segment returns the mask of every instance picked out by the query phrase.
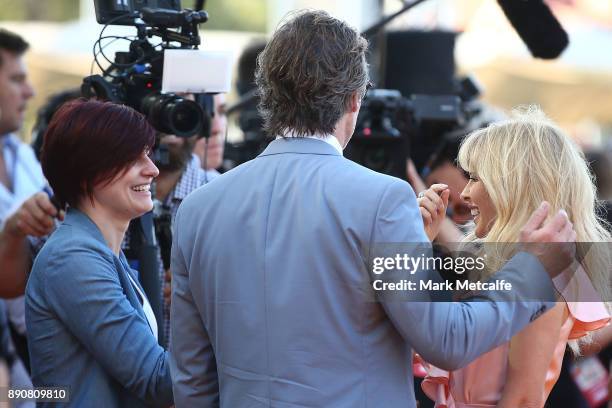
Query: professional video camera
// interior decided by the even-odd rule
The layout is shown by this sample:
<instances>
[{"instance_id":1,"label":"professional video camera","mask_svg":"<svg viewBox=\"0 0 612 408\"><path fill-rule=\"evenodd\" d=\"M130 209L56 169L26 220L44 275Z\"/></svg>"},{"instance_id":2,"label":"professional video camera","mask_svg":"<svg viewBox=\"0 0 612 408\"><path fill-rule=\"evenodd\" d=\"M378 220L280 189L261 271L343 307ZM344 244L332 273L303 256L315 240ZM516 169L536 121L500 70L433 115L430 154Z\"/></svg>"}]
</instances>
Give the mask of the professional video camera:
<instances>
[{"instance_id":1,"label":"professional video camera","mask_svg":"<svg viewBox=\"0 0 612 408\"><path fill-rule=\"evenodd\" d=\"M158 131L183 137L209 132L210 122L209 115L202 107L203 103L186 99L172 92L162 93L166 79L163 74L169 62L168 50L196 50L200 44L198 25L208 20L207 11L185 9L181 10L180 0L94 0L97 21L104 26L97 41L94 45L94 60L102 71L102 75L92 75L83 79L82 94L86 97L94 97L128 105L141 112ZM113 61L107 58L103 51L102 41L124 39L130 41L129 51L117 52ZM116 36L104 36L104 32L109 25L127 25L136 27L137 33L135 38ZM111 65L104 69L98 59L100 55ZM161 38L161 44L153 45L149 40L154 37ZM219 90L199 88L200 92L214 92ZM192 87L188 92L195 93Z\"/></svg>"},{"instance_id":2,"label":"professional video camera","mask_svg":"<svg viewBox=\"0 0 612 408\"><path fill-rule=\"evenodd\" d=\"M443 140L445 134L471 130L471 119L480 112L481 104L476 101L479 91L475 82L470 77L458 82L459 88L457 94L435 95L414 94L404 98L398 90L378 89L370 90L363 101L353 136L345 151L346 157L376 171L402 178L406 177L406 159L410 157L414 146L430 145L427 150L434 150L436 144Z\"/></svg>"},{"instance_id":3,"label":"professional video camera","mask_svg":"<svg viewBox=\"0 0 612 408\"><path fill-rule=\"evenodd\" d=\"M198 135L206 137L210 135L210 115L213 110L211 93L228 92L231 82L230 57L226 53L197 50L201 42L197 25L208 21L208 14L202 10L204 1L195 1L195 10L182 10L180 0L94 0L97 21L104 25L94 46L94 61L103 73L84 78L81 88L82 95L127 105L142 113L158 132L184 137ZM158 322L158 332L163 333L161 286L158 271L168 269L171 240L171 214L165 206L157 202L154 211L145 214L131 222L128 230L129 246L123 250L131 266L139 271L139 280L148 297ZM104 47L117 40L129 40L129 50L117 52L113 61L104 54ZM132 26L136 28L136 36L104 35L109 25ZM168 145L160 144L159 136L154 151L154 159L157 164L166 164L169 159ZM182 93L195 94L195 101L182 97ZM106 68L102 67L100 56L109 64ZM153 38L162 39L158 44L151 43ZM154 198L155 182L152 182L151 190Z\"/></svg>"}]
</instances>

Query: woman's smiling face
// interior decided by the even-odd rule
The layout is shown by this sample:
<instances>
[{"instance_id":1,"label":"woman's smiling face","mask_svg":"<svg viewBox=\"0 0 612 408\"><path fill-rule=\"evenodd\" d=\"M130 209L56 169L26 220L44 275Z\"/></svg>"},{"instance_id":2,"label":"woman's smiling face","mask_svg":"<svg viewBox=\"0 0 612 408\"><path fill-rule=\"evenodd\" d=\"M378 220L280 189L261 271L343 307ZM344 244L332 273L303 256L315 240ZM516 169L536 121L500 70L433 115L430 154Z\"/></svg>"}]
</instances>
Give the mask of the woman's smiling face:
<instances>
[{"instance_id":1,"label":"woman's smiling face","mask_svg":"<svg viewBox=\"0 0 612 408\"><path fill-rule=\"evenodd\" d=\"M461 198L466 201L469 207L476 226L475 231L475 235L479 238L485 237L489 232L497 214L495 207L482 181L474 174L470 174L469 182L468 183L461 194Z\"/></svg>"}]
</instances>

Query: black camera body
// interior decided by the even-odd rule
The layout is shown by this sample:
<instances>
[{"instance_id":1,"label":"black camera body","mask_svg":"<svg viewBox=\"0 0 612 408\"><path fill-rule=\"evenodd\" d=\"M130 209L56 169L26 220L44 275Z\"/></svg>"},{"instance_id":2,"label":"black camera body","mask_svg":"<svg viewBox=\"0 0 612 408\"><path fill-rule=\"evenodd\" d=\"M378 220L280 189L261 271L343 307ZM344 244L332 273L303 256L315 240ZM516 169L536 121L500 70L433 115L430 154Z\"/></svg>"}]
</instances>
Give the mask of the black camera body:
<instances>
[{"instance_id":1,"label":"black camera body","mask_svg":"<svg viewBox=\"0 0 612 408\"><path fill-rule=\"evenodd\" d=\"M424 144L436 145L445 133L463 128L474 113L468 104L458 95L435 95L415 94L405 98L398 90L382 89L371 89L362 104L353 136L345 151L346 157L373 170L402 178L406 177L406 161L416 146L422 148Z\"/></svg>"},{"instance_id":2,"label":"black camera body","mask_svg":"<svg viewBox=\"0 0 612 408\"><path fill-rule=\"evenodd\" d=\"M182 137L188 137L209 131L210 123L209 115L199 103L171 93L162 95L161 90L163 76L164 54L165 49L197 49L200 43L198 24L206 22L209 17L205 11L180 10L180 0L94 0L97 20L105 25L95 46L99 45L99 50L95 56L95 61L104 72L100 75L92 75L84 78L81 91L85 97L111 101L129 106L144 114L157 131ZM103 33L108 25L131 25L137 28L137 37L130 41L129 51L116 53L114 61L107 60L111 65L104 70L98 62L97 55L103 53L101 40L123 38L114 36L104 37ZM159 48L150 42L151 37L159 37L162 41ZM160 6L165 8L152 8L148 6Z\"/></svg>"},{"instance_id":3,"label":"black camera body","mask_svg":"<svg viewBox=\"0 0 612 408\"><path fill-rule=\"evenodd\" d=\"M101 24L128 25L134 25L134 12L140 12L146 8L154 10L169 10L181 12L181 4L180 0L94 0L95 10L97 22Z\"/></svg>"}]
</instances>

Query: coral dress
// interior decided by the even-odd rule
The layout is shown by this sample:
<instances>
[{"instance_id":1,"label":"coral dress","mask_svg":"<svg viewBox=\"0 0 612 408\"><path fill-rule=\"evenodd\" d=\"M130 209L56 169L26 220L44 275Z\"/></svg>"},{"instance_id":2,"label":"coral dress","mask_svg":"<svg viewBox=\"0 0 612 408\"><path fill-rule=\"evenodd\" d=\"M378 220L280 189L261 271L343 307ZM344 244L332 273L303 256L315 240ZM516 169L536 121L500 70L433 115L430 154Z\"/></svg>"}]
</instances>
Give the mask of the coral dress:
<instances>
[{"instance_id":1,"label":"coral dress","mask_svg":"<svg viewBox=\"0 0 612 408\"><path fill-rule=\"evenodd\" d=\"M462 408L495 407L500 400L505 381L508 359L509 343L505 343L479 357L464 368L450 372L435 367L425 362L422 363L428 374L422 383L422 390L436 403L435 408ZM589 332L602 328L612 319L602 301L593 301L600 299L584 270L580 267L575 275L563 274L554 279L555 286L566 301L568 316L561 328L560 336L547 372L543 390L546 399L558 379L567 342L584 336ZM567 300L586 300L590 302L573 302Z\"/></svg>"}]
</instances>

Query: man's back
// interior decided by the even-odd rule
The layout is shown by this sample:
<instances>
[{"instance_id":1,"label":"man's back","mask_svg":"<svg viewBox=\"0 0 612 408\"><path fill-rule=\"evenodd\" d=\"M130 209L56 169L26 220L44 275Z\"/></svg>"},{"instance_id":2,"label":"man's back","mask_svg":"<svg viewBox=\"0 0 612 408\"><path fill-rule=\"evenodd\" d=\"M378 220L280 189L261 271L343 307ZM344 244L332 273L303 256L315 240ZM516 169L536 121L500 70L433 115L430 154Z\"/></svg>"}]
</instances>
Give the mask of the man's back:
<instances>
[{"instance_id":1,"label":"man's back","mask_svg":"<svg viewBox=\"0 0 612 408\"><path fill-rule=\"evenodd\" d=\"M277 140L258 158L225 175L186 199L177 217L176 232L180 249L174 248L174 257L180 257L190 271L189 288L212 344L217 365L222 405L232 407L255 406L325 406L375 406L381 396L394 406L412 401L411 351L386 316L381 304L366 301L372 298L366 255L375 232L377 212L387 186L400 181L368 170L344 158L324 141L310 139ZM413 242L427 241L418 210L414 205L413 218L405 220L404 227L412 232ZM171 320L178 329L184 323L178 308ZM173 345L180 347L181 340L173 337Z\"/></svg>"},{"instance_id":2,"label":"man's back","mask_svg":"<svg viewBox=\"0 0 612 408\"><path fill-rule=\"evenodd\" d=\"M371 260L380 250L379 244L406 244L427 241L413 191L401 180L375 173L344 159L334 148L321 140L299 139L274 141L261 156L219 178L186 198L177 214L172 254L173 288L171 316L171 363L176 408L218 405L235 408L255 406L288 407L321 406L346 407L416 407L412 387L411 355L412 347L428 362L449 371L463 366L481 354L506 341L552 305L553 293L549 277L535 257L524 252L517 255L494 277L511 283L513 291L481 293L479 303L447 303L423 301L423 292L374 293L368 269ZM412 280L427 280L426 271L417 271Z\"/></svg>"}]
</instances>

